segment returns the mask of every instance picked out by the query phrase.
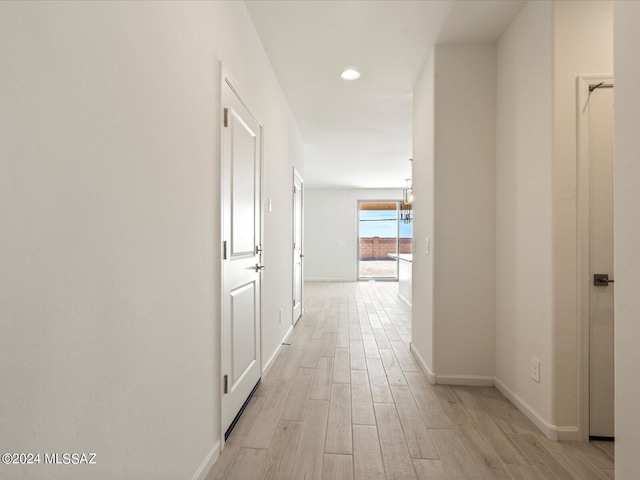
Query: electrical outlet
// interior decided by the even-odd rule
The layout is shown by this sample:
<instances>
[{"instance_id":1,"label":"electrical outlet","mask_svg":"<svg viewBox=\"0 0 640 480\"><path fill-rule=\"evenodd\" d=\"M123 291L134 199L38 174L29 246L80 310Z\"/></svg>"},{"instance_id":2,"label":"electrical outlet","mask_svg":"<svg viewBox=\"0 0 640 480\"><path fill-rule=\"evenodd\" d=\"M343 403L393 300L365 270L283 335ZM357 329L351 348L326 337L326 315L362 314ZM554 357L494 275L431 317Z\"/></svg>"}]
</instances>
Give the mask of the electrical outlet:
<instances>
[{"instance_id":1,"label":"electrical outlet","mask_svg":"<svg viewBox=\"0 0 640 480\"><path fill-rule=\"evenodd\" d=\"M531 379L538 383L540 383L540 360L532 355L531 359L530 372Z\"/></svg>"},{"instance_id":2,"label":"electrical outlet","mask_svg":"<svg viewBox=\"0 0 640 480\"><path fill-rule=\"evenodd\" d=\"M282 321L282 317L283 311L281 307L279 310L279 322L281 325Z\"/></svg>"}]
</instances>

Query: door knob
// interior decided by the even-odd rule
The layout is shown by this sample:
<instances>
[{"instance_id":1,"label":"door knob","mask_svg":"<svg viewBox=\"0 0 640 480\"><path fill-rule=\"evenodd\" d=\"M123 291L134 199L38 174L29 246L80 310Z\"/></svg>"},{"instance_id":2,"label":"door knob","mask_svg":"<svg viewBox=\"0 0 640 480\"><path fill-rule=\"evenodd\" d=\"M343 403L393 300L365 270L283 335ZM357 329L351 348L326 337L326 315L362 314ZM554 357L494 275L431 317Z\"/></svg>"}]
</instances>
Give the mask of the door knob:
<instances>
[{"instance_id":1,"label":"door knob","mask_svg":"<svg viewBox=\"0 0 640 480\"><path fill-rule=\"evenodd\" d=\"M609 283L614 283L614 280L608 278L608 274L594 274L594 286L608 286Z\"/></svg>"},{"instance_id":2,"label":"door knob","mask_svg":"<svg viewBox=\"0 0 640 480\"><path fill-rule=\"evenodd\" d=\"M255 271L258 272L265 269L265 266L260 264L256 264L255 267Z\"/></svg>"}]
</instances>

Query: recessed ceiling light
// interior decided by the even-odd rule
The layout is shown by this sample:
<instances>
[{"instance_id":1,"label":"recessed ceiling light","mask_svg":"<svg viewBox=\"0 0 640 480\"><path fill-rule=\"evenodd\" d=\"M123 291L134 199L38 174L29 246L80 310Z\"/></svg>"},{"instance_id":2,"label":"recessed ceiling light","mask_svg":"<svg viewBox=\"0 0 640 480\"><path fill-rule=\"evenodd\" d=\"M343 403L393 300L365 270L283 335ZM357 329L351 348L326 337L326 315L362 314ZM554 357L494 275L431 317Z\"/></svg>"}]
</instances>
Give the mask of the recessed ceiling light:
<instances>
[{"instance_id":1,"label":"recessed ceiling light","mask_svg":"<svg viewBox=\"0 0 640 480\"><path fill-rule=\"evenodd\" d=\"M354 80L358 79L361 75L358 71L352 69L348 69L343 72L342 71L341 77L346 80Z\"/></svg>"}]
</instances>

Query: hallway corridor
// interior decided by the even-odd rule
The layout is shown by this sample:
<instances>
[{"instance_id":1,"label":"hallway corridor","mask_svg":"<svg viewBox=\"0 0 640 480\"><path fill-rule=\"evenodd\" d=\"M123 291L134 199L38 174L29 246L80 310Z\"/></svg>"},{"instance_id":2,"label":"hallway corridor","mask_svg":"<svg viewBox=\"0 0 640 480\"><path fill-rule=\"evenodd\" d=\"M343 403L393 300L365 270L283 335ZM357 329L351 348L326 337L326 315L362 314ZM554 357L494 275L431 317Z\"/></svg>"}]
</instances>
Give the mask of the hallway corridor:
<instances>
[{"instance_id":1,"label":"hallway corridor","mask_svg":"<svg viewBox=\"0 0 640 480\"><path fill-rule=\"evenodd\" d=\"M411 310L397 299L397 282L340 283L306 283L304 314L236 426L207 480L300 479L486 479L520 479L605 480L614 478L613 443L597 442L585 444L548 441L530 421L493 387L455 387L429 385L408 351L411 338Z\"/></svg>"}]
</instances>

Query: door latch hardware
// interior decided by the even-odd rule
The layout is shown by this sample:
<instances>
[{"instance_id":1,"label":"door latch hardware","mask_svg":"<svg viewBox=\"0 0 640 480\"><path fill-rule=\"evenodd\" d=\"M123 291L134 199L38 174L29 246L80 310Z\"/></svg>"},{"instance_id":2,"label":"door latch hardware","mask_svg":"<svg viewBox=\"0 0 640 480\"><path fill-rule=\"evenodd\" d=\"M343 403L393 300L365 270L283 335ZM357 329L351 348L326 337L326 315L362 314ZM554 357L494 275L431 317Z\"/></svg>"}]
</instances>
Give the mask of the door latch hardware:
<instances>
[{"instance_id":1,"label":"door latch hardware","mask_svg":"<svg viewBox=\"0 0 640 480\"><path fill-rule=\"evenodd\" d=\"M227 260L227 241L223 241L223 259Z\"/></svg>"},{"instance_id":2,"label":"door latch hardware","mask_svg":"<svg viewBox=\"0 0 640 480\"><path fill-rule=\"evenodd\" d=\"M594 274L593 281L594 282L594 286L608 286L609 283L614 283L614 280L608 278L608 274Z\"/></svg>"},{"instance_id":3,"label":"door latch hardware","mask_svg":"<svg viewBox=\"0 0 640 480\"><path fill-rule=\"evenodd\" d=\"M224 375L224 394L227 394L228 392L228 375Z\"/></svg>"},{"instance_id":4,"label":"door latch hardware","mask_svg":"<svg viewBox=\"0 0 640 480\"><path fill-rule=\"evenodd\" d=\"M224 108L224 118L223 123L224 121L224 127L228 127L228 108Z\"/></svg>"}]
</instances>

